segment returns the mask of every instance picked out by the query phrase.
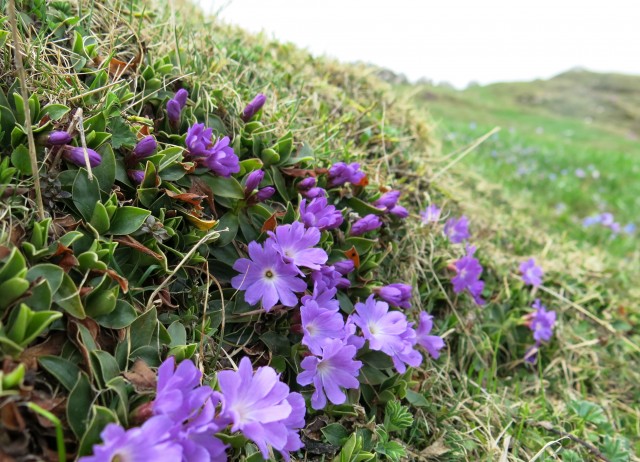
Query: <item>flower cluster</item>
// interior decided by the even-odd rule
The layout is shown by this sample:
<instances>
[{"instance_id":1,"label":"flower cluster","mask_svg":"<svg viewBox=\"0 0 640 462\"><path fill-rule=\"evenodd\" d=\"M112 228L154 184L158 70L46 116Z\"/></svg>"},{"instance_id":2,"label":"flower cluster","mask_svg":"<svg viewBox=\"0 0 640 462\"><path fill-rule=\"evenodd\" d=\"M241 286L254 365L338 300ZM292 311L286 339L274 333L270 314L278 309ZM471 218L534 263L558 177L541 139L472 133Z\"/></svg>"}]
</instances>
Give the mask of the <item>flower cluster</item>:
<instances>
[{"instance_id":1,"label":"flower cluster","mask_svg":"<svg viewBox=\"0 0 640 462\"><path fill-rule=\"evenodd\" d=\"M183 361L176 369L174 357L170 357L159 367L156 396L151 405L153 415L142 426L125 430L117 424L108 424L101 434L102 444L93 446L93 455L81 458L80 462L100 462L116 460L155 460L171 462L227 461L227 446L215 434L229 427L231 432L239 431L258 446L265 460L269 459L269 449L273 448L281 453L285 460L290 460L289 453L304 447L298 431L304 426L306 409L304 400L299 393L292 393L271 367L259 367L254 374L249 358L243 357L237 371L222 371L217 374L219 393L208 386L200 385L202 374L190 360Z\"/></svg>"},{"instance_id":2,"label":"flower cluster","mask_svg":"<svg viewBox=\"0 0 640 462\"><path fill-rule=\"evenodd\" d=\"M190 157L199 159L201 163L207 167L213 172L224 177L228 177L240 171L239 160L230 144L230 140L227 135L213 142L213 130L205 127L203 123L197 123L189 127L185 141L188 151L186 155Z\"/></svg>"},{"instance_id":3,"label":"flower cluster","mask_svg":"<svg viewBox=\"0 0 640 462\"><path fill-rule=\"evenodd\" d=\"M547 311L546 307L542 304L540 300L536 299L531 307L535 309L535 311L525 316L525 323L533 332L533 337L536 344L529 348L525 354L525 359L529 362L534 363L537 357L537 353L542 343L543 342L547 342L551 339L556 321L556 311Z\"/></svg>"}]
</instances>

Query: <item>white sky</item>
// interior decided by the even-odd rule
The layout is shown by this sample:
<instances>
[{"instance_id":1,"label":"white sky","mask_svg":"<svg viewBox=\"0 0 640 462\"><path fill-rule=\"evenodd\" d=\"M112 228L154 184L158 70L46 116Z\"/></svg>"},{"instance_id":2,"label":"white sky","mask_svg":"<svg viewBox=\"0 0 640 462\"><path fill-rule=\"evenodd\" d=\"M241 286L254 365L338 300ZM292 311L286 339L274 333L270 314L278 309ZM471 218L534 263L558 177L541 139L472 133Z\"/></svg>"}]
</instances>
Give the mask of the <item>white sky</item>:
<instances>
[{"instance_id":1,"label":"white sky","mask_svg":"<svg viewBox=\"0 0 640 462\"><path fill-rule=\"evenodd\" d=\"M576 66L585 67L592 70L640 74L640 0L391 0L194 0L210 13L218 12L221 18L253 32L264 31L280 40L293 42L317 55L325 54L347 62L359 60L376 64L406 75L413 80L424 77L437 81L447 81L461 88L471 81L486 83L498 81L529 80L540 77L547 78Z\"/></svg>"}]
</instances>

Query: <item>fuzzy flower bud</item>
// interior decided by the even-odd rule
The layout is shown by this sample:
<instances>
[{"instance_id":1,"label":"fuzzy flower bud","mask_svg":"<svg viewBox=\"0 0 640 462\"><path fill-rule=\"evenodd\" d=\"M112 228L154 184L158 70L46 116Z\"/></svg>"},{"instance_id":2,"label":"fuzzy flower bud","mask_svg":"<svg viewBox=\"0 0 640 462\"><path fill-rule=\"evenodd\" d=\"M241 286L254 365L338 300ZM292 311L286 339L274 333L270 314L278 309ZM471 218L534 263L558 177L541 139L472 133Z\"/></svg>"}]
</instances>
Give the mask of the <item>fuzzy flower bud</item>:
<instances>
[{"instance_id":1,"label":"fuzzy flower bud","mask_svg":"<svg viewBox=\"0 0 640 462\"><path fill-rule=\"evenodd\" d=\"M154 137L149 135L139 141L133 150L134 156L138 159L142 159L152 155L157 148L157 143Z\"/></svg>"},{"instance_id":2,"label":"fuzzy flower bud","mask_svg":"<svg viewBox=\"0 0 640 462\"><path fill-rule=\"evenodd\" d=\"M246 122L250 120L264 105L266 101L266 96L260 92L245 108L241 116L242 120Z\"/></svg>"},{"instance_id":3,"label":"fuzzy flower bud","mask_svg":"<svg viewBox=\"0 0 640 462\"><path fill-rule=\"evenodd\" d=\"M255 170L248 175L245 186L245 191L249 193L258 188L260 184L263 179L265 174L263 170Z\"/></svg>"},{"instance_id":4,"label":"fuzzy flower bud","mask_svg":"<svg viewBox=\"0 0 640 462\"><path fill-rule=\"evenodd\" d=\"M81 147L65 146L63 152L63 156L66 160L75 164L81 167L86 165L85 161L84 148ZM101 158L100 154L95 151L88 148L86 149L89 160L90 167L97 167L101 162Z\"/></svg>"},{"instance_id":5,"label":"fuzzy flower bud","mask_svg":"<svg viewBox=\"0 0 640 462\"><path fill-rule=\"evenodd\" d=\"M70 143L72 139L71 135L65 131L52 131L47 138L47 144L56 146L59 145L64 145Z\"/></svg>"}]
</instances>

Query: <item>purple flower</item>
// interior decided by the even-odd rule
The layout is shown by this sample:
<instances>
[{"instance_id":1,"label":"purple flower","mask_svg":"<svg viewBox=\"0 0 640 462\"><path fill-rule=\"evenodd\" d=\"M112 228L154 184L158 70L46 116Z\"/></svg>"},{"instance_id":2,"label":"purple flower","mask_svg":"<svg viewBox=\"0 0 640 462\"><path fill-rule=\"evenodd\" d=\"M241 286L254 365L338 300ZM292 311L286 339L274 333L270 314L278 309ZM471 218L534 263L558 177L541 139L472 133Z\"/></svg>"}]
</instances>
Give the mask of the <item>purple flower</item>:
<instances>
[{"instance_id":1,"label":"purple flower","mask_svg":"<svg viewBox=\"0 0 640 462\"><path fill-rule=\"evenodd\" d=\"M344 335L344 321L341 314L337 311L321 308L316 301L308 299L300 308L300 312L302 321L303 334L302 344L306 345L313 354L320 354L322 343L328 339L341 339Z\"/></svg>"},{"instance_id":2,"label":"purple flower","mask_svg":"<svg viewBox=\"0 0 640 462\"><path fill-rule=\"evenodd\" d=\"M348 182L357 185L365 178L365 173L360 170L360 163L355 163L347 164L343 162L338 162L330 167L328 173L328 181L329 187L335 187L340 186Z\"/></svg>"},{"instance_id":3,"label":"purple flower","mask_svg":"<svg viewBox=\"0 0 640 462\"><path fill-rule=\"evenodd\" d=\"M337 291L336 287L329 288L321 279L317 282L314 282L314 289L311 295L306 295L301 298L301 302L303 305L310 301L316 302L319 307L331 311L336 312L340 310L339 302L335 298Z\"/></svg>"},{"instance_id":4,"label":"purple flower","mask_svg":"<svg viewBox=\"0 0 640 462\"><path fill-rule=\"evenodd\" d=\"M393 190L383 194L380 198L376 200L373 204L375 207L383 209L386 211L390 211L394 207L396 206L400 196L401 192L397 190Z\"/></svg>"},{"instance_id":5,"label":"purple flower","mask_svg":"<svg viewBox=\"0 0 640 462\"><path fill-rule=\"evenodd\" d=\"M411 308L411 302L410 304L412 287L410 285L399 283L395 283L386 286L375 288L374 293L392 306L405 308L407 309Z\"/></svg>"},{"instance_id":6,"label":"purple flower","mask_svg":"<svg viewBox=\"0 0 640 462\"><path fill-rule=\"evenodd\" d=\"M319 270L324 263L328 260L328 255L323 249L314 247L319 243L321 236L320 231L316 228L306 228L301 222L294 222L293 224L281 225L275 228L275 232L269 232L269 237L264 245L272 245L282 257L285 262L294 264L297 267L305 267L315 270Z\"/></svg>"},{"instance_id":7,"label":"purple flower","mask_svg":"<svg viewBox=\"0 0 640 462\"><path fill-rule=\"evenodd\" d=\"M343 215L332 205L328 205L326 197L317 197L307 204L307 200L301 200L299 208L300 218L307 228L312 227L318 228L321 231L337 228L343 223Z\"/></svg>"},{"instance_id":8,"label":"purple flower","mask_svg":"<svg viewBox=\"0 0 640 462\"><path fill-rule=\"evenodd\" d=\"M439 221L441 213L441 209L433 203L425 209L425 211L420 212L423 224L436 223Z\"/></svg>"},{"instance_id":9,"label":"purple flower","mask_svg":"<svg viewBox=\"0 0 640 462\"><path fill-rule=\"evenodd\" d=\"M535 259L531 258L521 264L519 268L522 275L522 279L524 283L536 287L540 286L542 283L543 272L542 268L536 265Z\"/></svg>"},{"instance_id":10,"label":"purple flower","mask_svg":"<svg viewBox=\"0 0 640 462\"><path fill-rule=\"evenodd\" d=\"M479 279L483 271L483 268L477 259L473 256L476 250L474 246L467 246L467 255L456 261L454 265L457 275L451 279L455 293L458 294L467 289L478 305L484 305L485 303L481 296L484 286L484 282Z\"/></svg>"},{"instance_id":11,"label":"purple flower","mask_svg":"<svg viewBox=\"0 0 640 462\"><path fill-rule=\"evenodd\" d=\"M197 123L188 128L185 142L188 150L188 154L192 157L204 157L209 155L211 151L213 131L212 128L205 128L204 123Z\"/></svg>"},{"instance_id":12,"label":"purple flower","mask_svg":"<svg viewBox=\"0 0 640 462\"><path fill-rule=\"evenodd\" d=\"M342 289L350 287L350 281L342 276L343 275L332 266L322 266L320 270L312 271L310 276L312 281L315 283L322 283L325 287Z\"/></svg>"},{"instance_id":13,"label":"purple flower","mask_svg":"<svg viewBox=\"0 0 640 462\"><path fill-rule=\"evenodd\" d=\"M52 145L64 145L70 143L73 139L69 133L65 131L53 131L48 134L47 140L47 144Z\"/></svg>"},{"instance_id":14,"label":"purple flower","mask_svg":"<svg viewBox=\"0 0 640 462\"><path fill-rule=\"evenodd\" d=\"M132 182L136 184L141 184L144 179L146 173L142 170L127 170L127 175Z\"/></svg>"},{"instance_id":15,"label":"purple flower","mask_svg":"<svg viewBox=\"0 0 640 462\"><path fill-rule=\"evenodd\" d=\"M299 271L294 265L285 263L276 249L269 245L263 247L253 240L248 247L249 259L245 258L238 259L233 266L233 269L241 273L233 278L231 282L234 289L245 290L245 301L252 306L261 301L264 309L268 312L278 301L286 306L292 307L298 303L298 298L294 293L305 291L306 283L297 277Z\"/></svg>"},{"instance_id":16,"label":"purple flower","mask_svg":"<svg viewBox=\"0 0 640 462\"><path fill-rule=\"evenodd\" d=\"M210 170L219 175L225 177L230 177L231 175L240 171L239 159L235 154L233 148L229 146L230 140L228 136L225 136L217 141L209 150L203 162Z\"/></svg>"},{"instance_id":17,"label":"purple flower","mask_svg":"<svg viewBox=\"0 0 640 462\"><path fill-rule=\"evenodd\" d=\"M173 422L166 416L155 416L145 422L142 426L125 430L119 425L112 423L108 424L101 433L102 444L93 446L93 455L82 457L79 462L107 462L116 460L123 461L143 461L150 460L162 462L170 462L181 461L183 456L182 447L174 441L170 441L170 433L173 427Z\"/></svg>"},{"instance_id":18,"label":"purple flower","mask_svg":"<svg viewBox=\"0 0 640 462\"><path fill-rule=\"evenodd\" d=\"M460 243L469 238L470 236L468 227L469 223L467 217L463 215L458 219L451 217L446 223L444 229L445 234L449 237L450 241L455 244Z\"/></svg>"},{"instance_id":19,"label":"purple flower","mask_svg":"<svg viewBox=\"0 0 640 462\"><path fill-rule=\"evenodd\" d=\"M246 106L243 112L241 117L244 122L248 122L264 105L266 101L266 96L260 92L259 94L255 96L253 100Z\"/></svg>"},{"instance_id":20,"label":"purple flower","mask_svg":"<svg viewBox=\"0 0 640 462\"><path fill-rule=\"evenodd\" d=\"M255 197L258 202L262 202L270 198L274 195L276 191L274 187L268 186L266 187L261 189L256 193Z\"/></svg>"},{"instance_id":21,"label":"purple flower","mask_svg":"<svg viewBox=\"0 0 640 462\"><path fill-rule=\"evenodd\" d=\"M297 189L300 191L305 191L310 189L316 186L317 182L316 178L312 177L307 177L299 182L297 185Z\"/></svg>"},{"instance_id":22,"label":"purple flower","mask_svg":"<svg viewBox=\"0 0 640 462\"><path fill-rule=\"evenodd\" d=\"M311 398L312 408L321 409L325 407L328 399L334 404L343 404L346 400L346 395L341 388L359 388L358 374L363 362L354 360L357 349L352 345L344 345L341 339L331 339L325 341L321 348L320 357L310 356L303 359L300 366L305 370L297 376L297 382L301 385L314 384L315 391Z\"/></svg>"},{"instance_id":23,"label":"purple flower","mask_svg":"<svg viewBox=\"0 0 640 462\"><path fill-rule=\"evenodd\" d=\"M387 303L376 301L371 294L364 304L359 302L355 306L356 315L352 315L353 321L361 330L365 339L369 341L369 347L373 350L379 350L390 356L397 371L403 374L406 370L405 363L413 367L420 366L423 357L414 348L416 341L416 334L404 314L398 311L390 311Z\"/></svg>"},{"instance_id":24,"label":"purple flower","mask_svg":"<svg viewBox=\"0 0 640 462\"><path fill-rule=\"evenodd\" d=\"M245 189L245 195L252 193L256 189L258 188L263 179L265 174L263 170L255 170L250 173L246 178Z\"/></svg>"},{"instance_id":25,"label":"purple flower","mask_svg":"<svg viewBox=\"0 0 640 462\"><path fill-rule=\"evenodd\" d=\"M433 317L424 311L420 313L420 321L416 331L417 339L417 343L427 350L430 356L437 360L440 355L440 350L444 348L445 344L441 336L429 335L433 327Z\"/></svg>"},{"instance_id":26,"label":"purple flower","mask_svg":"<svg viewBox=\"0 0 640 462\"><path fill-rule=\"evenodd\" d=\"M381 219L377 215L369 214L364 217L356 221L352 226L350 231L350 235L355 236L359 236L367 232L372 231L381 227L382 223Z\"/></svg>"},{"instance_id":27,"label":"purple flower","mask_svg":"<svg viewBox=\"0 0 640 462\"><path fill-rule=\"evenodd\" d=\"M81 167L86 166L85 157L85 149L81 147L75 147L66 145L63 149L63 157L67 160ZM87 148L86 151L89 159L89 163L91 167L96 167L101 164L102 160L100 154L95 151L91 149Z\"/></svg>"},{"instance_id":28,"label":"purple flower","mask_svg":"<svg viewBox=\"0 0 640 462\"><path fill-rule=\"evenodd\" d=\"M239 364L238 371L222 371L217 374L218 383L222 396L222 409L220 417L231 422L231 432L240 431L257 445L266 460L269 456L269 446L288 455L288 448L301 443L291 437L291 431L301 426L304 406L297 393L290 393L289 387L280 381L276 371L270 367L259 367L254 374L249 358L243 357Z\"/></svg>"},{"instance_id":29,"label":"purple flower","mask_svg":"<svg viewBox=\"0 0 640 462\"><path fill-rule=\"evenodd\" d=\"M529 327L534 332L533 336L536 342L549 341L553 334L553 330L556 320L556 311L547 311L545 306L541 304L540 300L536 299L532 306L536 311L528 316L529 323L530 323Z\"/></svg>"},{"instance_id":30,"label":"purple flower","mask_svg":"<svg viewBox=\"0 0 640 462\"><path fill-rule=\"evenodd\" d=\"M610 226L615 222L613 214L609 213L602 213L600 216L600 223L604 226Z\"/></svg>"},{"instance_id":31,"label":"purple flower","mask_svg":"<svg viewBox=\"0 0 640 462\"><path fill-rule=\"evenodd\" d=\"M133 154L135 158L139 160L147 157L153 154L157 147L157 142L153 136L150 135L145 137L140 141L136 145L133 150Z\"/></svg>"},{"instance_id":32,"label":"purple flower","mask_svg":"<svg viewBox=\"0 0 640 462\"><path fill-rule=\"evenodd\" d=\"M583 221L583 227L589 227L591 226L602 222L602 218L601 215L596 215L594 216L586 217Z\"/></svg>"},{"instance_id":33,"label":"purple flower","mask_svg":"<svg viewBox=\"0 0 640 462\"><path fill-rule=\"evenodd\" d=\"M324 189L320 187L313 187L308 190L300 192L305 198L309 199L313 199L317 197L324 197L327 195L327 191Z\"/></svg>"},{"instance_id":34,"label":"purple flower","mask_svg":"<svg viewBox=\"0 0 640 462\"><path fill-rule=\"evenodd\" d=\"M299 430L305 426L306 403L303 397L300 393L291 392L286 399L292 409L291 414L284 420L282 422L287 429L287 442L282 450L280 450L281 453L286 462L290 461L289 452L300 450L304 445L300 438Z\"/></svg>"}]
</instances>

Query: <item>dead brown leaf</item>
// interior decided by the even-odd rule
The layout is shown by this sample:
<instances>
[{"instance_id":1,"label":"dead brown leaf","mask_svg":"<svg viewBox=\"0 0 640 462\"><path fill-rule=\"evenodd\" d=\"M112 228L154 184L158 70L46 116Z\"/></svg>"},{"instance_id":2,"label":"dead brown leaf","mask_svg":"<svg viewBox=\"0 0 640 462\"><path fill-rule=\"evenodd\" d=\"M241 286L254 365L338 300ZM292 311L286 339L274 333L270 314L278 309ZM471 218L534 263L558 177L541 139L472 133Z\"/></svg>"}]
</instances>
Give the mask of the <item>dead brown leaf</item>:
<instances>
[{"instance_id":1,"label":"dead brown leaf","mask_svg":"<svg viewBox=\"0 0 640 462\"><path fill-rule=\"evenodd\" d=\"M138 359L130 370L124 373L124 377L131 382L137 392L140 392L154 390L156 386L156 374L142 359Z\"/></svg>"},{"instance_id":2,"label":"dead brown leaf","mask_svg":"<svg viewBox=\"0 0 640 462\"><path fill-rule=\"evenodd\" d=\"M132 237L130 236L114 236L113 240L121 244L135 249L159 261L164 260L164 256L150 249Z\"/></svg>"}]
</instances>

